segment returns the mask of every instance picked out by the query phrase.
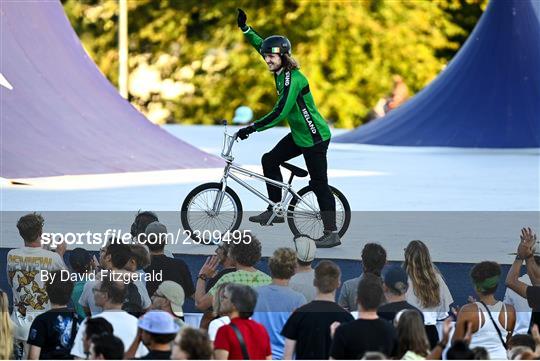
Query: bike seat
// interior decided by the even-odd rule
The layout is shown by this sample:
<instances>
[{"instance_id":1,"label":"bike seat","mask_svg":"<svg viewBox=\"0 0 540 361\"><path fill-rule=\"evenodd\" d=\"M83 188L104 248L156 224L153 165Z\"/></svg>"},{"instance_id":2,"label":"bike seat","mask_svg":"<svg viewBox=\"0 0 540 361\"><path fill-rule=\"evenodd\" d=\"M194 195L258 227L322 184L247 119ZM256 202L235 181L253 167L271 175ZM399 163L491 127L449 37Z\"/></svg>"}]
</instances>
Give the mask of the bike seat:
<instances>
[{"instance_id":1,"label":"bike seat","mask_svg":"<svg viewBox=\"0 0 540 361\"><path fill-rule=\"evenodd\" d=\"M296 166L285 162L281 164L281 166L288 170L294 175L301 178L306 177L307 177L309 173L305 170L301 168Z\"/></svg>"}]
</instances>

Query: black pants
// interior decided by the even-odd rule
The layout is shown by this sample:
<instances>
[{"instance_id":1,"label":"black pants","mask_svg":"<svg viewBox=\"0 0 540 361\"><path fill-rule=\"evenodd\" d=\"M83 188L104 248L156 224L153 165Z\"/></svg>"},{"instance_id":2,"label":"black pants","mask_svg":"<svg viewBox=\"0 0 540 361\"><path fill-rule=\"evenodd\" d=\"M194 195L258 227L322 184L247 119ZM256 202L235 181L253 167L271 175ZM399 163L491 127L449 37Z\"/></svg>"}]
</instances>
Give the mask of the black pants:
<instances>
[{"instance_id":1,"label":"black pants","mask_svg":"<svg viewBox=\"0 0 540 361\"><path fill-rule=\"evenodd\" d=\"M283 179L280 168L280 164L298 156L303 154L310 177L310 185L317 198L325 230L335 231L336 227L335 210L336 206L334 197L328 185L327 168L327 158L326 158L329 140L307 148L301 148L294 143L291 133L289 133L269 152L262 155L262 164L264 176L271 179L282 182ZM274 202L280 202L282 198L281 188L271 185L267 183L268 197Z\"/></svg>"}]
</instances>

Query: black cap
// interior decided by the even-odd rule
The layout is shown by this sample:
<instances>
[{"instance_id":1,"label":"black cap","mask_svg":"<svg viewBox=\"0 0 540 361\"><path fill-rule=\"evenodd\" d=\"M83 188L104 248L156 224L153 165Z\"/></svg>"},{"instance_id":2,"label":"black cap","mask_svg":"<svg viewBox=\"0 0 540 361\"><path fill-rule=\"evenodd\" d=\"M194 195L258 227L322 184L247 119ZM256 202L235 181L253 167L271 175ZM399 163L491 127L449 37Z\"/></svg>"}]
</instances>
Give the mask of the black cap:
<instances>
[{"instance_id":1,"label":"black cap","mask_svg":"<svg viewBox=\"0 0 540 361\"><path fill-rule=\"evenodd\" d=\"M387 287L396 292L400 294L406 293L408 286L408 276L406 272L402 267L397 266L393 266L388 268L384 274L384 283Z\"/></svg>"}]
</instances>

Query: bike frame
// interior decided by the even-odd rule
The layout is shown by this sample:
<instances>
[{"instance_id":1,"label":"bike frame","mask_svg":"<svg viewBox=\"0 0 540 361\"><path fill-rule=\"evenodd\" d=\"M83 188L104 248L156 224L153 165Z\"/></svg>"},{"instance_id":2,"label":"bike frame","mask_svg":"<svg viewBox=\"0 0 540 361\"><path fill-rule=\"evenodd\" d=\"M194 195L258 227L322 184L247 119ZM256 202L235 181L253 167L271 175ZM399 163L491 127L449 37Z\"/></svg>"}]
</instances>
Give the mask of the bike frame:
<instances>
[{"instance_id":1,"label":"bike frame","mask_svg":"<svg viewBox=\"0 0 540 361\"><path fill-rule=\"evenodd\" d=\"M213 207L213 212L218 213L221 207L229 177L274 208L279 204L272 201L264 194L239 177L242 175L247 176L275 186L281 188L282 192L282 198L280 202L288 218L290 214L309 216L319 215L319 211L303 200L292 187L291 183L286 183L274 180L254 172L241 167L234 163L234 157L231 155L233 146L237 139L237 135L229 136L225 130L225 143L228 139L230 144L224 144L223 151L221 155L223 159L227 162L221 182L222 186L221 191L215 201ZM290 211L285 208L294 197L296 197L304 204L312 210L312 212L300 211Z\"/></svg>"}]
</instances>

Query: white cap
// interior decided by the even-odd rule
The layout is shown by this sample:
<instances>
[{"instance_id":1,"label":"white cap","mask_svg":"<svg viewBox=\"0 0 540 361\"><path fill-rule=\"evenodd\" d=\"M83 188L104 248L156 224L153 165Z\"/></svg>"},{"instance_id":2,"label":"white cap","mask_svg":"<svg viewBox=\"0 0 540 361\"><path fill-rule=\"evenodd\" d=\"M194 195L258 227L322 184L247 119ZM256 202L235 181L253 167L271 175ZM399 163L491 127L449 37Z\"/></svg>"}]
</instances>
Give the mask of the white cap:
<instances>
[{"instance_id":1,"label":"white cap","mask_svg":"<svg viewBox=\"0 0 540 361\"><path fill-rule=\"evenodd\" d=\"M313 239L306 235L297 235L294 239L296 249L297 259L303 262L312 262L315 258L316 249L316 245Z\"/></svg>"}]
</instances>

